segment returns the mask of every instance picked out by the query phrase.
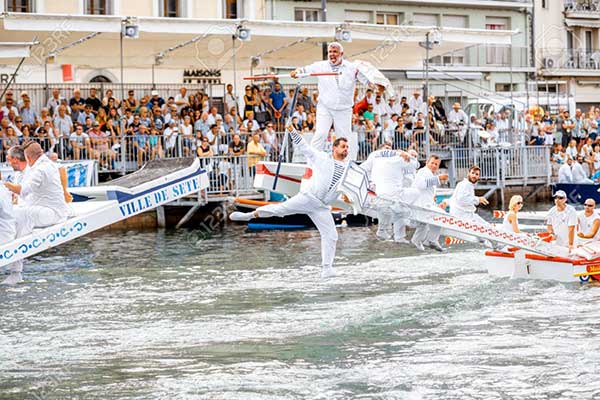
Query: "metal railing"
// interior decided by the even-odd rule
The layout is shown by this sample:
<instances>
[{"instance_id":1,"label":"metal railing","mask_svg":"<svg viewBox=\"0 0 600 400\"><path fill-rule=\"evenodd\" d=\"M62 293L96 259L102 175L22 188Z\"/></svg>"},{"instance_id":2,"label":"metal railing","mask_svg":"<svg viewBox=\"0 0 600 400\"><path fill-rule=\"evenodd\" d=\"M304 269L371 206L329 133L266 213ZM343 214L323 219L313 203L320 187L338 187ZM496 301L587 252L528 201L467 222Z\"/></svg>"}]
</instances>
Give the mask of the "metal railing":
<instances>
[{"instance_id":1,"label":"metal railing","mask_svg":"<svg viewBox=\"0 0 600 400\"><path fill-rule=\"evenodd\" d=\"M507 186L507 182L514 181L524 185L531 181L551 183L552 169L550 156L551 146L514 146L512 147L477 148L453 148L451 152L450 183L452 187L466 176L471 165L477 165L481 168L480 177L482 181L490 181L501 187Z\"/></svg>"},{"instance_id":2,"label":"metal railing","mask_svg":"<svg viewBox=\"0 0 600 400\"><path fill-rule=\"evenodd\" d=\"M528 48L521 46L499 45L487 45L479 44L442 54L431 58L430 65L435 66L488 67L504 67L504 68L513 67L528 67Z\"/></svg>"},{"instance_id":3,"label":"metal railing","mask_svg":"<svg viewBox=\"0 0 600 400\"><path fill-rule=\"evenodd\" d=\"M560 69L589 70L596 70L600 69L600 49L571 49L549 48L543 48L540 52L543 64L543 68L547 70Z\"/></svg>"},{"instance_id":4,"label":"metal railing","mask_svg":"<svg viewBox=\"0 0 600 400\"><path fill-rule=\"evenodd\" d=\"M600 12L600 1L596 0L565 0L564 8L566 12Z\"/></svg>"}]
</instances>

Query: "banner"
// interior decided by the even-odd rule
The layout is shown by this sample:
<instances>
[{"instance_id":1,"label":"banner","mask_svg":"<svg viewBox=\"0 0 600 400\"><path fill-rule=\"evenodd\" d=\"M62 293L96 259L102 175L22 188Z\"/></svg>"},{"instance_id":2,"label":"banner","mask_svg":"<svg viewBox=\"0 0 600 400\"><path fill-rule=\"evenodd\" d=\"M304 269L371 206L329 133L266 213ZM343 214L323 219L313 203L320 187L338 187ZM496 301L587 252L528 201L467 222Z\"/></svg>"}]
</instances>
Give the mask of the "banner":
<instances>
[{"instance_id":1,"label":"banner","mask_svg":"<svg viewBox=\"0 0 600 400\"><path fill-rule=\"evenodd\" d=\"M83 161L59 161L60 167L66 167L68 179L68 187L78 187L93 186L97 184L97 163L93 160L85 160ZM5 165L0 165L0 172L2 180L9 181L14 181L15 172L10 165L3 164Z\"/></svg>"}]
</instances>

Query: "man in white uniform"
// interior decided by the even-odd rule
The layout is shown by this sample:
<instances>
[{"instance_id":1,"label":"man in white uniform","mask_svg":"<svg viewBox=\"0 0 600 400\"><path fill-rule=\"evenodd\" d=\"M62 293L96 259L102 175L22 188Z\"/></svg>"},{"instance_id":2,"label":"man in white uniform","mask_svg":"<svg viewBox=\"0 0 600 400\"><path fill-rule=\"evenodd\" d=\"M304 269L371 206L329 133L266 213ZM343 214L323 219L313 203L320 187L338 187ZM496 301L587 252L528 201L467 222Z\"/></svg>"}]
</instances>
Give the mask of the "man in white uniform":
<instances>
[{"instance_id":1,"label":"man in white uniform","mask_svg":"<svg viewBox=\"0 0 600 400\"><path fill-rule=\"evenodd\" d=\"M454 103L453 108L448 114L448 122L456 129L458 129L458 134L461 140L466 136L467 129L468 123L468 117L466 113L461 109L460 103Z\"/></svg>"},{"instance_id":2,"label":"man in white uniform","mask_svg":"<svg viewBox=\"0 0 600 400\"><path fill-rule=\"evenodd\" d=\"M558 182L561 183L573 183L573 179L572 168L573 161L571 157L567 155L567 159L565 163L560 166L558 173Z\"/></svg>"},{"instance_id":3,"label":"man in white uniform","mask_svg":"<svg viewBox=\"0 0 600 400\"><path fill-rule=\"evenodd\" d=\"M577 223L577 214L574 208L567 204L567 197L565 191L559 190L554 194L555 206L551 208L546 219L547 231L556 238L556 245L567 246L572 249L574 244L575 230Z\"/></svg>"},{"instance_id":4,"label":"man in white uniform","mask_svg":"<svg viewBox=\"0 0 600 400\"><path fill-rule=\"evenodd\" d=\"M416 199L413 203L423 207L428 207L432 208L436 207L435 198L435 188L448 178L448 174L433 175L439 170L441 159L435 155L431 155L428 160L425 167L421 168L417 173L412 187L417 191ZM444 251L439 242L440 228L435 226L422 223L418 223L416 230L411 240L417 249L423 251L425 245L438 251Z\"/></svg>"},{"instance_id":5,"label":"man in white uniform","mask_svg":"<svg viewBox=\"0 0 600 400\"><path fill-rule=\"evenodd\" d=\"M383 199L393 201L395 200L406 201L404 194L406 186L404 184L405 180L404 176L406 171L409 173L418 166L418 161L407 153L403 151L393 151L389 145L384 145L384 148L371 153L366 161L360 165L366 171L374 185L377 196ZM389 207L382 207L377 210L378 224L377 237L383 240L387 240L392 239L389 230L393 226L394 240L398 243L409 243L406 239L406 226L409 222L402 216L397 214Z\"/></svg>"},{"instance_id":6,"label":"man in white uniform","mask_svg":"<svg viewBox=\"0 0 600 400\"><path fill-rule=\"evenodd\" d=\"M283 203L273 204L261 207L253 212L244 213L240 212L235 212L230 215L231 220L238 221L248 221L254 218L266 218L276 216L281 217L296 214L305 214L309 216L318 229L321 236L322 268L322 277L329 277L334 275L333 263L338 236L329 205L339 197L338 185L348 165L346 161L348 154L348 141L344 138L338 138L334 141L332 157L323 151L319 151L308 145L302 136L290 126L290 136L296 149L305 155L308 165L312 170L312 177L307 185L303 187L299 193Z\"/></svg>"},{"instance_id":7,"label":"man in white uniform","mask_svg":"<svg viewBox=\"0 0 600 400\"><path fill-rule=\"evenodd\" d=\"M600 240L600 216L595 209L596 204L594 199L589 198L584 201L584 210L579 213L578 218L578 231L577 235L579 244L586 244L586 243Z\"/></svg>"},{"instance_id":8,"label":"man in white uniform","mask_svg":"<svg viewBox=\"0 0 600 400\"><path fill-rule=\"evenodd\" d=\"M469 170L468 175L466 178L457 184L448 202L450 209L450 214L459 218L471 220L486 226L490 224L476 213L476 207L479 205L488 205L489 203L485 197L477 197L475 194L475 187L480 177L480 168L477 166L472 166ZM445 208L445 202L441 202L440 207Z\"/></svg>"},{"instance_id":9,"label":"man in white uniform","mask_svg":"<svg viewBox=\"0 0 600 400\"><path fill-rule=\"evenodd\" d=\"M2 185L0 185L0 244L7 244L16 238L17 231L16 224L16 219L14 213L12 201L12 194ZM1 284L6 285L13 285L22 282L22 261L17 261L7 266L7 270L11 273Z\"/></svg>"},{"instance_id":10,"label":"man in white uniform","mask_svg":"<svg viewBox=\"0 0 600 400\"><path fill-rule=\"evenodd\" d=\"M343 46L339 43L333 42L328 45L328 60L316 62L305 67L294 70L290 75L295 78L298 74L307 73L340 72L340 75L332 76L318 76L318 91L319 95L316 116L316 132L311 144L316 150L323 151L332 123L337 138L346 138L349 146L349 160L356 160L358 152L358 140L356 132L352 132L352 124L353 100L355 86L357 79L364 84L369 84L368 79L361 73L353 63L343 59Z\"/></svg>"},{"instance_id":11,"label":"man in white uniform","mask_svg":"<svg viewBox=\"0 0 600 400\"><path fill-rule=\"evenodd\" d=\"M25 234L29 233L36 227L45 227L65 221L68 215L68 209L63 190L57 165L46 157L40 145L34 141L24 146L25 156L30 168L21 184L9 183L4 184L10 191L23 197L27 198L27 205L21 209L26 218L22 222L27 225L21 231ZM22 219L18 218L20 224Z\"/></svg>"},{"instance_id":12,"label":"man in white uniform","mask_svg":"<svg viewBox=\"0 0 600 400\"><path fill-rule=\"evenodd\" d=\"M572 165L571 169L573 178L573 183L582 184L594 184L593 180L590 179L584 170L581 163L583 160L581 156L578 156L576 161Z\"/></svg>"}]
</instances>

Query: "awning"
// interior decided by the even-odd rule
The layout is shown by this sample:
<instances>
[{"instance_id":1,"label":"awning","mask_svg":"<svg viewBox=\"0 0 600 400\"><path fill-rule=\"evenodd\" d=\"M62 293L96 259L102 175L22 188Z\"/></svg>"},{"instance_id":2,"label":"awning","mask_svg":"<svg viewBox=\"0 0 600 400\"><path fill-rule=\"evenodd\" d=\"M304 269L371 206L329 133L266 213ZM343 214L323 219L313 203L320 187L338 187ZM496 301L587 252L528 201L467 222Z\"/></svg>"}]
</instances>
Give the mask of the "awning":
<instances>
[{"instance_id":1,"label":"awning","mask_svg":"<svg viewBox=\"0 0 600 400\"><path fill-rule=\"evenodd\" d=\"M130 22L139 25L139 39L124 39L124 67L149 68L157 62L156 55L165 55L158 60L162 68L200 68L233 69L234 49L237 69L249 69L252 57L261 55L259 68L269 68L275 65L302 66L313 60L321 59L321 42L333 40L337 29L350 30L353 42L344 43L346 56L351 59L365 59L380 68L392 68L396 69L420 66L426 51L417 45L436 27L402 26L388 26L368 24L342 24L331 22L314 22L262 21L140 17ZM119 40L123 17L115 16L51 15L20 13L8 13L2 16L2 26L0 30L0 40L29 40L36 35L40 43L32 49L31 63L44 63L47 57L58 50L50 62L96 68L117 68L120 63ZM442 42L431 50L431 56L447 53L474 44L508 45L516 31L502 31L454 28L441 28ZM251 29L251 41L231 40L238 26Z\"/></svg>"},{"instance_id":2,"label":"awning","mask_svg":"<svg viewBox=\"0 0 600 400\"><path fill-rule=\"evenodd\" d=\"M37 44L37 42L0 42L0 58L3 63L7 63L7 60L13 59L17 61L24 57L30 57L30 50L33 45Z\"/></svg>"},{"instance_id":3,"label":"awning","mask_svg":"<svg viewBox=\"0 0 600 400\"><path fill-rule=\"evenodd\" d=\"M581 19L565 18L565 24L569 27L577 27L596 28L600 28L600 21L597 19L587 20L589 19Z\"/></svg>"}]
</instances>

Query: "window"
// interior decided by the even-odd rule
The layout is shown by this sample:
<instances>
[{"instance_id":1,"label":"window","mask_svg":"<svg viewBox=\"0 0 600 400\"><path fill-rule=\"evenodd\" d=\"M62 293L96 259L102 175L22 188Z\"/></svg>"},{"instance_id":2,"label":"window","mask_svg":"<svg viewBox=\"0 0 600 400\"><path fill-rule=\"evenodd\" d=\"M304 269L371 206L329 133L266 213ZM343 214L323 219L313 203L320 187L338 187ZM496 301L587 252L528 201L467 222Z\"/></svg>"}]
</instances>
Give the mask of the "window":
<instances>
[{"instance_id":1,"label":"window","mask_svg":"<svg viewBox=\"0 0 600 400\"><path fill-rule=\"evenodd\" d=\"M320 21L321 11L320 9L306 9L296 8L295 11L295 21L299 21L310 22Z\"/></svg>"},{"instance_id":2,"label":"window","mask_svg":"<svg viewBox=\"0 0 600 400\"><path fill-rule=\"evenodd\" d=\"M237 19L238 17L238 4L237 0L225 0L224 2L225 8L225 12L224 14L226 19Z\"/></svg>"},{"instance_id":3,"label":"window","mask_svg":"<svg viewBox=\"0 0 600 400\"><path fill-rule=\"evenodd\" d=\"M549 1L547 0L541 0L541 7L544 9L548 9L549 3Z\"/></svg>"},{"instance_id":4,"label":"window","mask_svg":"<svg viewBox=\"0 0 600 400\"><path fill-rule=\"evenodd\" d=\"M468 18L467 16L459 15L444 15L443 18L443 27L462 28L468 28Z\"/></svg>"},{"instance_id":5,"label":"window","mask_svg":"<svg viewBox=\"0 0 600 400\"><path fill-rule=\"evenodd\" d=\"M511 88L511 84L509 83L496 83L495 86L495 91L498 92L506 92L517 91L518 88L518 84L514 83L512 85L512 91Z\"/></svg>"},{"instance_id":6,"label":"window","mask_svg":"<svg viewBox=\"0 0 600 400\"><path fill-rule=\"evenodd\" d=\"M438 26L438 15L434 14L426 14L417 13L413 14L413 25L420 26Z\"/></svg>"},{"instance_id":7,"label":"window","mask_svg":"<svg viewBox=\"0 0 600 400\"><path fill-rule=\"evenodd\" d=\"M19 12L30 13L34 12L33 5L33 0L5 0L5 10L8 12Z\"/></svg>"},{"instance_id":8,"label":"window","mask_svg":"<svg viewBox=\"0 0 600 400\"><path fill-rule=\"evenodd\" d=\"M510 22L509 18L505 17L486 17L486 29L491 30L506 30L510 29Z\"/></svg>"},{"instance_id":9,"label":"window","mask_svg":"<svg viewBox=\"0 0 600 400\"><path fill-rule=\"evenodd\" d=\"M370 23L371 21L371 12L369 11L346 10L345 10L345 22L352 23Z\"/></svg>"},{"instance_id":10,"label":"window","mask_svg":"<svg viewBox=\"0 0 600 400\"><path fill-rule=\"evenodd\" d=\"M377 24L386 25L400 25L402 20L401 16L403 16L401 14L393 13L377 13L376 18L376 22Z\"/></svg>"},{"instance_id":11,"label":"window","mask_svg":"<svg viewBox=\"0 0 600 400\"><path fill-rule=\"evenodd\" d=\"M159 0L159 8L160 16L165 17L181 17L182 6L181 4L182 0Z\"/></svg>"},{"instance_id":12,"label":"window","mask_svg":"<svg viewBox=\"0 0 600 400\"><path fill-rule=\"evenodd\" d=\"M505 66L509 65L509 48L506 46L487 46L486 57L486 63L490 65L500 65ZM510 29L509 18L503 17L486 17L486 30L506 30Z\"/></svg>"},{"instance_id":13,"label":"window","mask_svg":"<svg viewBox=\"0 0 600 400\"><path fill-rule=\"evenodd\" d=\"M106 0L86 0L84 4L85 6L84 13L90 15L107 15L111 14L109 9L109 5L110 1Z\"/></svg>"}]
</instances>

